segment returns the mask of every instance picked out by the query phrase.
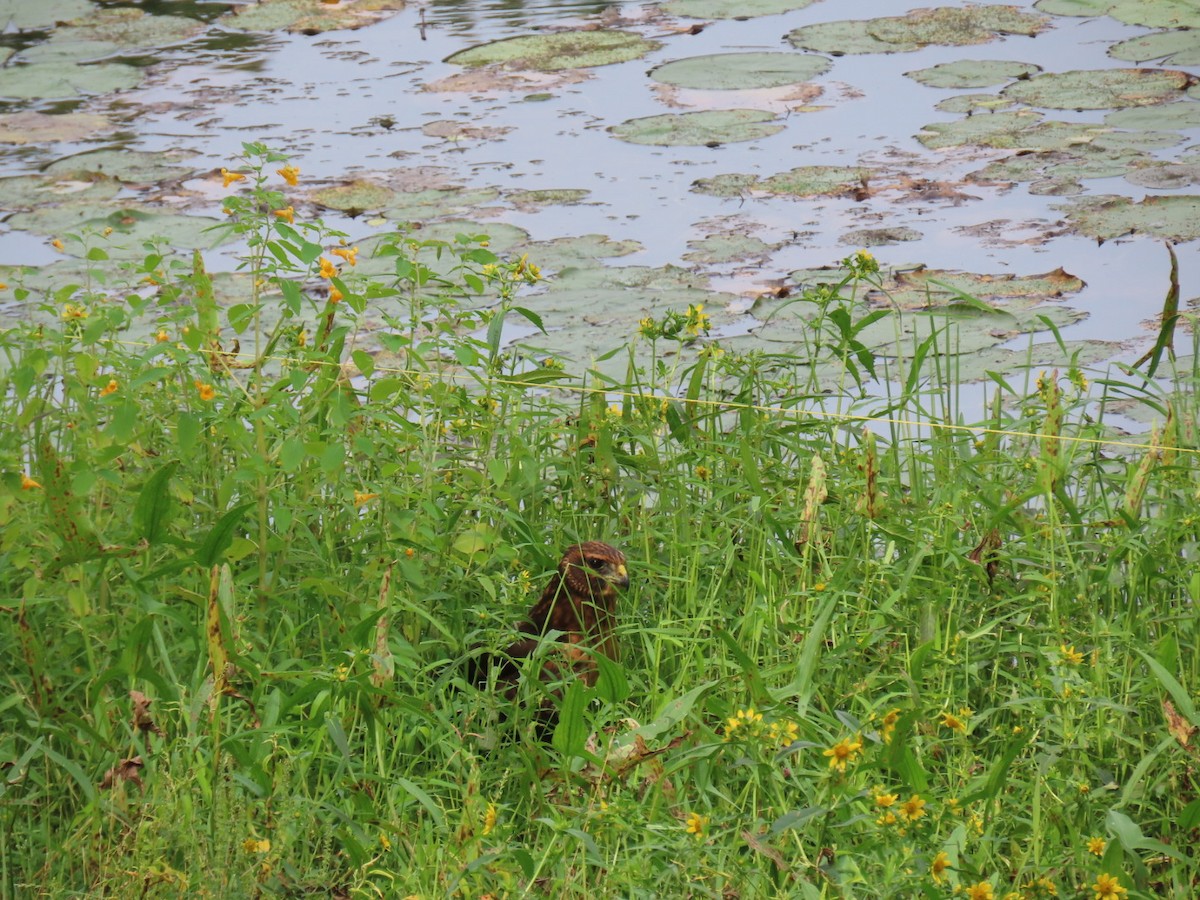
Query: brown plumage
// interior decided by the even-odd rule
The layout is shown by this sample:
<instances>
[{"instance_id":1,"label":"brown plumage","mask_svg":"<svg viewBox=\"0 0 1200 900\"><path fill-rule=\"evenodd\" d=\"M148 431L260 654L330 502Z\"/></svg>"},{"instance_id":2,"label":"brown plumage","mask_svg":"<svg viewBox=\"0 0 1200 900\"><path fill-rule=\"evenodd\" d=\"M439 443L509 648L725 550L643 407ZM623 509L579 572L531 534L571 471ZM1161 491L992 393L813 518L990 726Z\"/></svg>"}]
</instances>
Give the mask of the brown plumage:
<instances>
[{"instance_id":1,"label":"brown plumage","mask_svg":"<svg viewBox=\"0 0 1200 900\"><path fill-rule=\"evenodd\" d=\"M615 632L617 591L627 587L629 582L624 554L602 542L588 541L569 548L561 559L556 573L538 601L517 629L524 635L495 657L487 656L473 660L468 679L477 686L487 687L490 670L495 670L495 683L510 700L514 698L523 660L533 655L543 638L551 632L561 632L556 638L564 648L560 657L546 659L542 666L543 680L552 680L561 674L563 662L590 686L596 682L597 668L591 650L615 660L618 655Z\"/></svg>"}]
</instances>

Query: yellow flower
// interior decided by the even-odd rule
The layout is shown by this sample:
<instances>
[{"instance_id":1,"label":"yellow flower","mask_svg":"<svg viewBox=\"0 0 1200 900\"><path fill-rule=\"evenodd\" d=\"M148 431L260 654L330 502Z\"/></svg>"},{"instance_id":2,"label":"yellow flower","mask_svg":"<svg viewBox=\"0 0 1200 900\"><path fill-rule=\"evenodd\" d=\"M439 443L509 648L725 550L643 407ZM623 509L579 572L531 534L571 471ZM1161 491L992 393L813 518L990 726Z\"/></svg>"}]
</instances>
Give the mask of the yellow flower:
<instances>
[{"instance_id":1,"label":"yellow flower","mask_svg":"<svg viewBox=\"0 0 1200 900\"><path fill-rule=\"evenodd\" d=\"M223 167L221 169L221 174L224 182L223 186L227 188L233 183L246 180L246 175L239 173L229 171Z\"/></svg>"},{"instance_id":2,"label":"yellow flower","mask_svg":"<svg viewBox=\"0 0 1200 900\"><path fill-rule=\"evenodd\" d=\"M0 282L0 290L6 290L8 286L6 283Z\"/></svg>"},{"instance_id":3,"label":"yellow flower","mask_svg":"<svg viewBox=\"0 0 1200 900\"><path fill-rule=\"evenodd\" d=\"M483 825L482 834L486 836L492 832L497 822L497 808L493 803L489 803L485 812Z\"/></svg>"},{"instance_id":4,"label":"yellow flower","mask_svg":"<svg viewBox=\"0 0 1200 900\"><path fill-rule=\"evenodd\" d=\"M967 728L965 721L952 713L946 712L940 713L941 723L944 727L962 734L966 734Z\"/></svg>"},{"instance_id":5,"label":"yellow flower","mask_svg":"<svg viewBox=\"0 0 1200 900\"><path fill-rule=\"evenodd\" d=\"M52 247L59 251L64 251L64 245L62 241L58 238L54 238L50 243Z\"/></svg>"},{"instance_id":6,"label":"yellow flower","mask_svg":"<svg viewBox=\"0 0 1200 900\"><path fill-rule=\"evenodd\" d=\"M903 802L899 809L899 814L905 821L912 822L924 816L925 812L926 801L915 794L910 799Z\"/></svg>"},{"instance_id":7,"label":"yellow flower","mask_svg":"<svg viewBox=\"0 0 1200 900\"><path fill-rule=\"evenodd\" d=\"M332 250L331 254L340 257L346 261L352 266L356 266L356 258L360 248L356 247L351 248L345 247L340 247Z\"/></svg>"},{"instance_id":8,"label":"yellow flower","mask_svg":"<svg viewBox=\"0 0 1200 900\"><path fill-rule=\"evenodd\" d=\"M710 469L703 465L697 465L694 470L695 477L701 481L706 481L710 479L712 474Z\"/></svg>"},{"instance_id":9,"label":"yellow flower","mask_svg":"<svg viewBox=\"0 0 1200 900\"><path fill-rule=\"evenodd\" d=\"M890 807L894 805L898 799L898 795L894 793L885 793L882 789L878 789L874 794L874 802L876 806L883 808Z\"/></svg>"},{"instance_id":10,"label":"yellow flower","mask_svg":"<svg viewBox=\"0 0 1200 900\"><path fill-rule=\"evenodd\" d=\"M337 288L331 285L329 293L328 302L331 304L339 303L343 298L343 296Z\"/></svg>"},{"instance_id":11,"label":"yellow flower","mask_svg":"<svg viewBox=\"0 0 1200 900\"><path fill-rule=\"evenodd\" d=\"M947 870L950 866L951 861L949 856L946 852L942 851L935 856L930 867L930 872L932 877L936 883L941 884L945 879Z\"/></svg>"},{"instance_id":12,"label":"yellow flower","mask_svg":"<svg viewBox=\"0 0 1200 900\"><path fill-rule=\"evenodd\" d=\"M900 715L900 708L893 708L886 713L880 721L879 733L881 740L885 743L890 743L895 727Z\"/></svg>"},{"instance_id":13,"label":"yellow flower","mask_svg":"<svg viewBox=\"0 0 1200 900\"><path fill-rule=\"evenodd\" d=\"M707 334L711 327L711 321L709 316L703 312L703 304L689 305L686 314L686 330L690 335L697 336L701 333Z\"/></svg>"},{"instance_id":14,"label":"yellow flower","mask_svg":"<svg viewBox=\"0 0 1200 900\"><path fill-rule=\"evenodd\" d=\"M284 208L276 210L272 213L275 217L287 222L289 224L294 224L294 209L291 205Z\"/></svg>"},{"instance_id":15,"label":"yellow flower","mask_svg":"<svg viewBox=\"0 0 1200 900\"><path fill-rule=\"evenodd\" d=\"M376 498L380 495L377 493L367 493L356 491L354 493L354 505L357 507L361 507L371 500Z\"/></svg>"},{"instance_id":16,"label":"yellow flower","mask_svg":"<svg viewBox=\"0 0 1200 900\"><path fill-rule=\"evenodd\" d=\"M1117 877L1101 873L1092 887L1095 893L1095 900L1119 900L1124 895L1128 893L1127 889L1121 885Z\"/></svg>"},{"instance_id":17,"label":"yellow flower","mask_svg":"<svg viewBox=\"0 0 1200 900\"><path fill-rule=\"evenodd\" d=\"M657 337L657 324L654 318L649 316L642 318L639 322L639 333L644 337L650 339Z\"/></svg>"},{"instance_id":18,"label":"yellow flower","mask_svg":"<svg viewBox=\"0 0 1200 900\"><path fill-rule=\"evenodd\" d=\"M738 710L733 717L727 719L727 726L725 734L726 741L736 731L741 728L754 729L754 727L761 723L763 716L752 707L746 709Z\"/></svg>"},{"instance_id":19,"label":"yellow flower","mask_svg":"<svg viewBox=\"0 0 1200 900\"><path fill-rule=\"evenodd\" d=\"M381 847L384 851L390 851L392 848L392 844L389 837L385 833L381 832L379 836L379 840Z\"/></svg>"},{"instance_id":20,"label":"yellow flower","mask_svg":"<svg viewBox=\"0 0 1200 900\"><path fill-rule=\"evenodd\" d=\"M686 829L687 833L695 835L698 837L703 837L705 828L709 821L709 817L701 815L694 812L688 814L686 821Z\"/></svg>"},{"instance_id":21,"label":"yellow flower","mask_svg":"<svg viewBox=\"0 0 1200 900\"><path fill-rule=\"evenodd\" d=\"M1103 855L1107 846L1107 842L1102 838L1098 836L1093 836L1087 840L1087 851L1098 857Z\"/></svg>"},{"instance_id":22,"label":"yellow flower","mask_svg":"<svg viewBox=\"0 0 1200 900\"><path fill-rule=\"evenodd\" d=\"M857 756L862 747L861 741L857 738L853 740L844 739L822 753L830 758L829 768L844 773L848 764L855 762Z\"/></svg>"},{"instance_id":23,"label":"yellow flower","mask_svg":"<svg viewBox=\"0 0 1200 900\"><path fill-rule=\"evenodd\" d=\"M522 277L531 284L541 279L540 267L528 261L527 254L521 256L517 262L515 269L515 273L518 277Z\"/></svg>"},{"instance_id":24,"label":"yellow flower","mask_svg":"<svg viewBox=\"0 0 1200 900\"><path fill-rule=\"evenodd\" d=\"M319 275L323 278L330 279L338 274L337 269L333 263L324 257L319 257L320 268Z\"/></svg>"},{"instance_id":25,"label":"yellow flower","mask_svg":"<svg viewBox=\"0 0 1200 900\"><path fill-rule=\"evenodd\" d=\"M211 401L215 396L215 390L212 384L207 383L203 383L198 379L194 381L194 385L197 390L198 394L200 400L206 402Z\"/></svg>"},{"instance_id":26,"label":"yellow flower","mask_svg":"<svg viewBox=\"0 0 1200 900\"><path fill-rule=\"evenodd\" d=\"M23 473L21 477L21 489L24 490L40 489L42 485L28 475Z\"/></svg>"},{"instance_id":27,"label":"yellow flower","mask_svg":"<svg viewBox=\"0 0 1200 900\"><path fill-rule=\"evenodd\" d=\"M65 321L75 319L83 319L88 317L89 313L86 308L69 303L66 303L60 317Z\"/></svg>"},{"instance_id":28,"label":"yellow flower","mask_svg":"<svg viewBox=\"0 0 1200 900\"><path fill-rule=\"evenodd\" d=\"M1073 645L1060 644L1060 652L1062 656L1062 660L1066 665L1077 666L1083 662L1083 654L1075 649Z\"/></svg>"},{"instance_id":29,"label":"yellow flower","mask_svg":"<svg viewBox=\"0 0 1200 900\"><path fill-rule=\"evenodd\" d=\"M161 328L155 335L156 342L161 343L169 341L169 335L167 331Z\"/></svg>"},{"instance_id":30,"label":"yellow flower","mask_svg":"<svg viewBox=\"0 0 1200 900\"><path fill-rule=\"evenodd\" d=\"M768 738L770 742L781 747L785 747L790 745L799 739L798 726L793 722L772 722L769 727L768 732Z\"/></svg>"},{"instance_id":31,"label":"yellow flower","mask_svg":"<svg viewBox=\"0 0 1200 900\"><path fill-rule=\"evenodd\" d=\"M110 379L106 386L100 390L100 396L106 396L116 392L120 386L117 379Z\"/></svg>"},{"instance_id":32,"label":"yellow flower","mask_svg":"<svg viewBox=\"0 0 1200 900\"><path fill-rule=\"evenodd\" d=\"M276 171L286 182L290 186L296 186L298 182L299 169L291 164L288 164Z\"/></svg>"},{"instance_id":33,"label":"yellow flower","mask_svg":"<svg viewBox=\"0 0 1200 900\"><path fill-rule=\"evenodd\" d=\"M994 900L994 891L992 885L988 882L982 881L966 888L965 896L970 900Z\"/></svg>"},{"instance_id":34,"label":"yellow flower","mask_svg":"<svg viewBox=\"0 0 1200 900\"><path fill-rule=\"evenodd\" d=\"M265 853L269 851L271 847L271 843L269 839L260 839L248 838L243 843L243 847L247 852L260 853Z\"/></svg>"}]
</instances>

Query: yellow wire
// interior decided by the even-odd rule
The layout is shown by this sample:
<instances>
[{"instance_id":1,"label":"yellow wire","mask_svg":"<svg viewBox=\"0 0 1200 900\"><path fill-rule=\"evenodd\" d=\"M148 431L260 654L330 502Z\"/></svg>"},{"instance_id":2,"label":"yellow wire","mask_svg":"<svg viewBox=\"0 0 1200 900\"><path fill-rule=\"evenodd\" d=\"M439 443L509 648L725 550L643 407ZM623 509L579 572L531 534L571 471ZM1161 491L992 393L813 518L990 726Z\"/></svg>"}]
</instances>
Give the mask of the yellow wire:
<instances>
[{"instance_id":1,"label":"yellow wire","mask_svg":"<svg viewBox=\"0 0 1200 900\"><path fill-rule=\"evenodd\" d=\"M686 398L561 383L531 382L515 378L493 377L488 380L494 383L523 388L549 388L582 394L599 394L631 399L665 400L706 408L750 411L801 419L806 417L867 424L871 423L911 427L923 427L945 431L1022 438L1046 439L1069 443L1186 454L1200 454L1200 449L1105 438L1068 435L1051 435L1043 433L905 418L868 415L720 400ZM315 365L340 368L342 364L324 360L305 360L284 356L265 356L260 360L290 364ZM378 365L374 371L417 377L428 374L424 371ZM253 354L219 351L220 356L254 360ZM466 373L446 372L442 376L463 380L476 380ZM139 341L116 341L129 346L146 348L157 345ZM195 352L207 355L209 351L199 350Z\"/></svg>"}]
</instances>

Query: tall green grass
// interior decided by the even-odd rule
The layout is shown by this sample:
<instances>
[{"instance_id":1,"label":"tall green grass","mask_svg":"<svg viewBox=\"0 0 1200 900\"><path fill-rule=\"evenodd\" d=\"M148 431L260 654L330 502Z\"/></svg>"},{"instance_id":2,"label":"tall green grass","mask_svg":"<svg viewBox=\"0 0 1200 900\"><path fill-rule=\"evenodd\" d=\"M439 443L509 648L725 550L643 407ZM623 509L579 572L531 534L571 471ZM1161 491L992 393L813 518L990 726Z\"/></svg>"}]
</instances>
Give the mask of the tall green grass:
<instances>
[{"instance_id":1,"label":"tall green grass","mask_svg":"<svg viewBox=\"0 0 1200 900\"><path fill-rule=\"evenodd\" d=\"M995 380L984 412L962 410L936 334L883 397L863 393L880 361L853 340L865 312L837 295L875 276L869 255L850 256L843 284L804 293L813 357L736 356L701 340L706 322L697 307L642 322L623 381L561 359L531 361L503 346L505 321L552 327L520 304L519 289L541 277L529 260L497 258L478 234L443 243L400 234L357 253L319 223L290 223L273 151L247 144L243 183L230 183L230 225L244 237L245 298L221 305L200 256L178 260L151 246L118 266L114 235L63 236L94 264L97 278L44 295L14 286L30 315L1 335L0 646L9 662L0 714L0 896L512 896L912 897L1189 896L1197 889L1196 685L1200 683L1195 366L1154 384L1127 370L1089 389L1080 369ZM532 740L533 683L516 707L464 684L461 663L473 647L502 647L570 542L601 538L626 551L633 580L621 610L621 660L603 663L597 686L568 685L553 741ZM1119 398L1160 414L1153 438L1122 440L1106 422L1108 401ZM839 393L818 382L813 361L844 366ZM356 275L369 253L386 274Z\"/></svg>"}]
</instances>

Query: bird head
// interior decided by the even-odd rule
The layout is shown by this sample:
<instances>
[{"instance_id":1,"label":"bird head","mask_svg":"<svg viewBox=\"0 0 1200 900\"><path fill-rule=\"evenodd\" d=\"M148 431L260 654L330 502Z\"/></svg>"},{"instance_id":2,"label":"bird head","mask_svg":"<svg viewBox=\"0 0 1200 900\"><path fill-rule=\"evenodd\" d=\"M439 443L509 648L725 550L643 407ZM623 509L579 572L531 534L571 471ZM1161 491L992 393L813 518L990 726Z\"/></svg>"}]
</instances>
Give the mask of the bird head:
<instances>
[{"instance_id":1,"label":"bird head","mask_svg":"<svg viewBox=\"0 0 1200 900\"><path fill-rule=\"evenodd\" d=\"M630 584L624 555L617 549L605 543L589 541L571 547L563 557L560 567L563 577L576 588L585 588L581 580L587 584L584 593L596 597L608 597L614 594L616 589L624 589Z\"/></svg>"}]
</instances>

